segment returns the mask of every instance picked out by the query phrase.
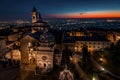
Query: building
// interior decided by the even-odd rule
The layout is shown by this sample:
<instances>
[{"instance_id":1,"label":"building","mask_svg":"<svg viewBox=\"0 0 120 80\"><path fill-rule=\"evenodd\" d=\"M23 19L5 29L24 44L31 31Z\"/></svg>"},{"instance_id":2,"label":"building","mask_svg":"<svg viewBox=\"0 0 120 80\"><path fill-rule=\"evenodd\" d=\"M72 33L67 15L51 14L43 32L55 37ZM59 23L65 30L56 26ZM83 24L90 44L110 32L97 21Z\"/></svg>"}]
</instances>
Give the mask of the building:
<instances>
[{"instance_id":1,"label":"building","mask_svg":"<svg viewBox=\"0 0 120 80\"><path fill-rule=\"evenodd\" d=\"M87 36L87 32L88 34L87 30L81 27L81 28L73 30L67 33L69 34L69 35L73 37L74 36L78 36L76 37L83 36Z\"/></svg>"},{"instance_id":2,"label":"building","mask_svg":"<svg viewBox=\"0 0 120 80\"><path fill-rule=\"evenodd\" d=\"M4 56L6 51L6 39L4 38L0 38L0 57Z\"/></svg>"},{"instance_id":3,"label":"building","mask_svg":"<svg viewBox=\"0 0 120 80\"><path fill-rule=\"evenodd\" d=\"M54 64L58 66L61 66L62 56L62 52L58 49L57 48L55 45L54 56Z\"/></svg>"},{"instance_id":4,"label":"building","mask_svg":"<svg viewBox=\"0 0 120 80\"><path fill-rule=\"evenodd\" d=\"M110 41L103 37L94 37L96 36L92 37L85 36L81 37L70 37L65 39L64 43L65 47L67 44L68 48L69 49L76 52L81 52L83 47L83 45L87 45L88 47L88 49L90 52L104 49L105 48L110 47L111 43Z\"/></svg>"},{"instance_id":5,"label":"building","mask_svg":"<svg viewBox=\"0 0 120 80\"><path fill-rule=\"evenodd\" d=\"M7 42L12 42L17 41L17 40L20 36L21 35L17 32L7 32L9 33L1 34L0 37L2 38L6 38Z\"/></svg>"},{"instance_id":6,"label":"building","mask_svg":"<svg viewBox=\"0 0 120 80\"><path fill-rule=\"evenodd\" d=\"M114 43L115 45L117 41L120 40L120 33L118 32L109 32L107 35L107 39Z\"/></svg>"},{"instance_id":7,"label":"building","mask_svg":"<svg viewBox=\"0 0 120 80\"><path fill-rule=\"evenodd\" d=\"M102 37L103 38L99 37L80 37L82 38L78 38L75 43L75 48L76 46L75 51L79 51L78 52L82 50L83 46L83 45L87 45L88 47L88 51L91 51L89 52L100 50L105 48L109 48L111 43L110 41Z\"/></svg>"},{"instance_id":8,"label":"building","mask_svg":"<svg viewBox=\"0 0 120 80\"><path fill-rule=\"evenodd\" d=\"M40 18L40 14L38 18L38 13L35 7L33 7L32 14L32 24L34 24L30 27L28 28L31 28L32 32L26 32L23 36L22 34L22 38L21 36L19 40L20 42L20 46L21 60L21 80L23 80L27 77L23 75L22 74L33 71L35 73L32 75L36 75L45 74L53 70L54 66L55 65L56 65L60 66L61 62L61 57L60 53L55 51L55 39L53 35L48 31L48 27L50 27L46 24L48 23L43 22L41 16Z\"/></svg>"},{"instance_id":9,"label":"building","mask_svg":"<svg viewBox=\"0 0 120 80\"><path fill-rule=\"evenodd\" d=\"M32 12L32 23L33 23L37 22L38 18L39 18L38 13L34 5Z\"/></svg>"},{"instance_id":10,"label":"building","mask_svg":"<svg viewBox=\"0 0 120 80\"><path fill-rule=\"evenodd\" d=\"M20 42L21 46L20 52L21 50L21 62L27 64L35 64L36 66L37 67L43 69L41 68L46 69L48 69L46 68L51 69L53 68L53 64L54 50L54 43L55 45L54 41L54 37L48 32L44 32L40 31L41 32L37 32L32 34L27 35L22 38L21 38ZM42 71L41 69L40 71Z\"/></svg>"},{"instance_id":11,"label":"building","mask_svg":"<svg viewBox=\"0 0 120 80\"><path fill-rule=\"evenodd\" d=\"M43 21L41 15L37 10L34 5L32 12L32 25L35 26L39 26L41 29L44 25L44 27L48 27L47 23Z\"/></svg>"},{"instance_id":12,"label":"building","mask_svg":"<svg viewBox=\"0 0 120 80\"><path fill-rule=\"evenodd\" d=\"M60 72L59 79L62 80L74 80L73 72L72 74L71 71L67 69L67 68L66 66L64 70Z\"/></svg>"}]
</instances>

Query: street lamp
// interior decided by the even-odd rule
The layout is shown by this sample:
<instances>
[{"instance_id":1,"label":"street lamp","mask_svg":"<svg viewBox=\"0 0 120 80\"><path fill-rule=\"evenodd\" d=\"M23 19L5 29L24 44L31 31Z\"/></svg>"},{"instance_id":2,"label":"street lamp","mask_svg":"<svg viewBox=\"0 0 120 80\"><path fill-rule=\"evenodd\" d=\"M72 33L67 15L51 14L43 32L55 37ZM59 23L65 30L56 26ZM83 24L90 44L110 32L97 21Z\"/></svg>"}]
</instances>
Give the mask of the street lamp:
<instances>
[{"instance_id":1,"label":"street lamp","mask_svg":"<svg viewBox=\"0 0 120 80\"><path fill-rule=\"evenodd\" d=\"M95 74L93 74L92 80L98 80L98 76Z\"/></svg>"},{"instance_id":2,"label":"street lamp","mask_svg":"<svg viewBox=\"0 0 120 80\"><path fill-rule=\"evenodd\" d=\"M99 58L101 59L99 60L103 62L103 58Z\"/></svg>"},{"instance_id":3,"label":"street lamp","mask_svg":"<svg viewBox=\"0 0 120 80\"><path fill-rule=\"evenodd\" d=\"M102 57L100 58L99 59L99 60L101 64L105 64L106 63L106 59Z\"/></svg>"},{"instance_id":4,"label":"street lamp","mask_svg":"<svg viewBox=\"0 0 120 80\"><path fill-rule=\"evenodd\" d=\"M91 80L96 80L96 79L93 75L93 79Z\"/></svg>"},{"instance_id":5,"label":"street lamp","mask_svg":"<svg viewBox=\"0 0 120 80\"><path fill-rule=\"evenodd\" d=\"M78 49L78 47L77 46L74 47L75 51L76 53Z\"/></svg>"},{"instance_id":6,"label":"street lamp","mask_svg":"<svg viewBox=\"0 0 120 80\"><path fill-rule=\"evenodd\" d=\"M105 70L102 66L101 70L104 71Z\"/></svg>"}]
</instances>

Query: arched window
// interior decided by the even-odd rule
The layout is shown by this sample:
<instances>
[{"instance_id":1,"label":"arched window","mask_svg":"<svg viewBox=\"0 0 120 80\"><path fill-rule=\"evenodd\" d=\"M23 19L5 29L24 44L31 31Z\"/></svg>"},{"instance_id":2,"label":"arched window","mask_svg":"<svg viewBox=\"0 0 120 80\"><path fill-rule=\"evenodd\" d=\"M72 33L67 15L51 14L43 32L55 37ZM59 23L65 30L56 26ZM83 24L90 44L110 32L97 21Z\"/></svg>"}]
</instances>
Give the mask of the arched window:
<instances>
[{"instance_id":1,"label":"arched window","mask_svg":"<svg viewBox=\"0 0 120 80\"><path fill-rule=\"evenodd\" d=\"M46 69L46 64L44 62L44 66Z\"/></svg>"}]
</instances>

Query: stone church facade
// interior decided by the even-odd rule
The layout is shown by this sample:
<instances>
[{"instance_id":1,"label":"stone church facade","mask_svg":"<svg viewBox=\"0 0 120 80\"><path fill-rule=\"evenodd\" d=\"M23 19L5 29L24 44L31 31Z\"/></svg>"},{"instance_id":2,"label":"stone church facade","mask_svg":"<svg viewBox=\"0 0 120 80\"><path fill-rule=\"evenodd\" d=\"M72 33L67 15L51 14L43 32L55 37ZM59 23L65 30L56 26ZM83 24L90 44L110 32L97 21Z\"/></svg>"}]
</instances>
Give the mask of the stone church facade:
<instances>
[{"instance_id":1,"label":"stone church facade","mask_svg":"<svg viewBox=\"0 0 120 80\"><path fill-rule=\"evenodd\" d=\"M55 64L60 65L61 63L61 61L56 59L61 59L61 56L59 56L55 54L55 39L53 35L48 31L48 27L49 27L46 22L42 21L41 15L38 16L38 13L35 7L33 7L32 14L32 25L31 29L32 31L27 33L23 35L22 36L19 40L20 41L20 45L21 61L20 59L21 64L20 68L21 72L21 80L25 80L26 76L23 75L25 74L34 72L33 76L34 75L36 75L45 74L53 70Z\"/></svg>"}]
</instances>

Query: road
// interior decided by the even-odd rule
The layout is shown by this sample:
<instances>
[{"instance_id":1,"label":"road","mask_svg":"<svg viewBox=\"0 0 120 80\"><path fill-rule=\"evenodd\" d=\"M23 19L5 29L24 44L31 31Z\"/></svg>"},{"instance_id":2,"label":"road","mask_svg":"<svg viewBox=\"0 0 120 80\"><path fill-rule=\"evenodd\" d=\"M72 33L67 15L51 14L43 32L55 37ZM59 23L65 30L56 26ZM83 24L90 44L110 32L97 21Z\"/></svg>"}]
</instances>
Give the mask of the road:
<instances>
[{"instance_id":1,"label":"road","mask_svg":"<svg viewBox=\"0 0 120 80\"><path fill-rule=\"evenodd\" d=\"M78 62L80 59L78 57L74 56L73 58L74 58L72 61L74 65L75 63L76 70L78 71L80 78L82 78L84 80L90 80L86 73L85 73L79 65Z\"/></svg>"},{"instance_id":2,"label":"road","mask_svg":"<svg viewBox=\"0 0 120 80\"><path fill-rule=\"evenodd\" d=\"M81 68L78 63L79 62L75 63L75 65L81 79L82 78L84 80L90 80L83 70Z\"/></svg>"},{"instance_id":3,"label":"road","mask_svg":"<svg viewBox=\"0 0 120 80\"><path fill-rule=\"evenodd\" d=\"M107 73L111 76L115 78L120 80L120 76L114 74L102 66L96 61L92 58L91 59L91 60L96 68L100 71L104 72L102 73Z\"/></svg>"}]
</instances>

